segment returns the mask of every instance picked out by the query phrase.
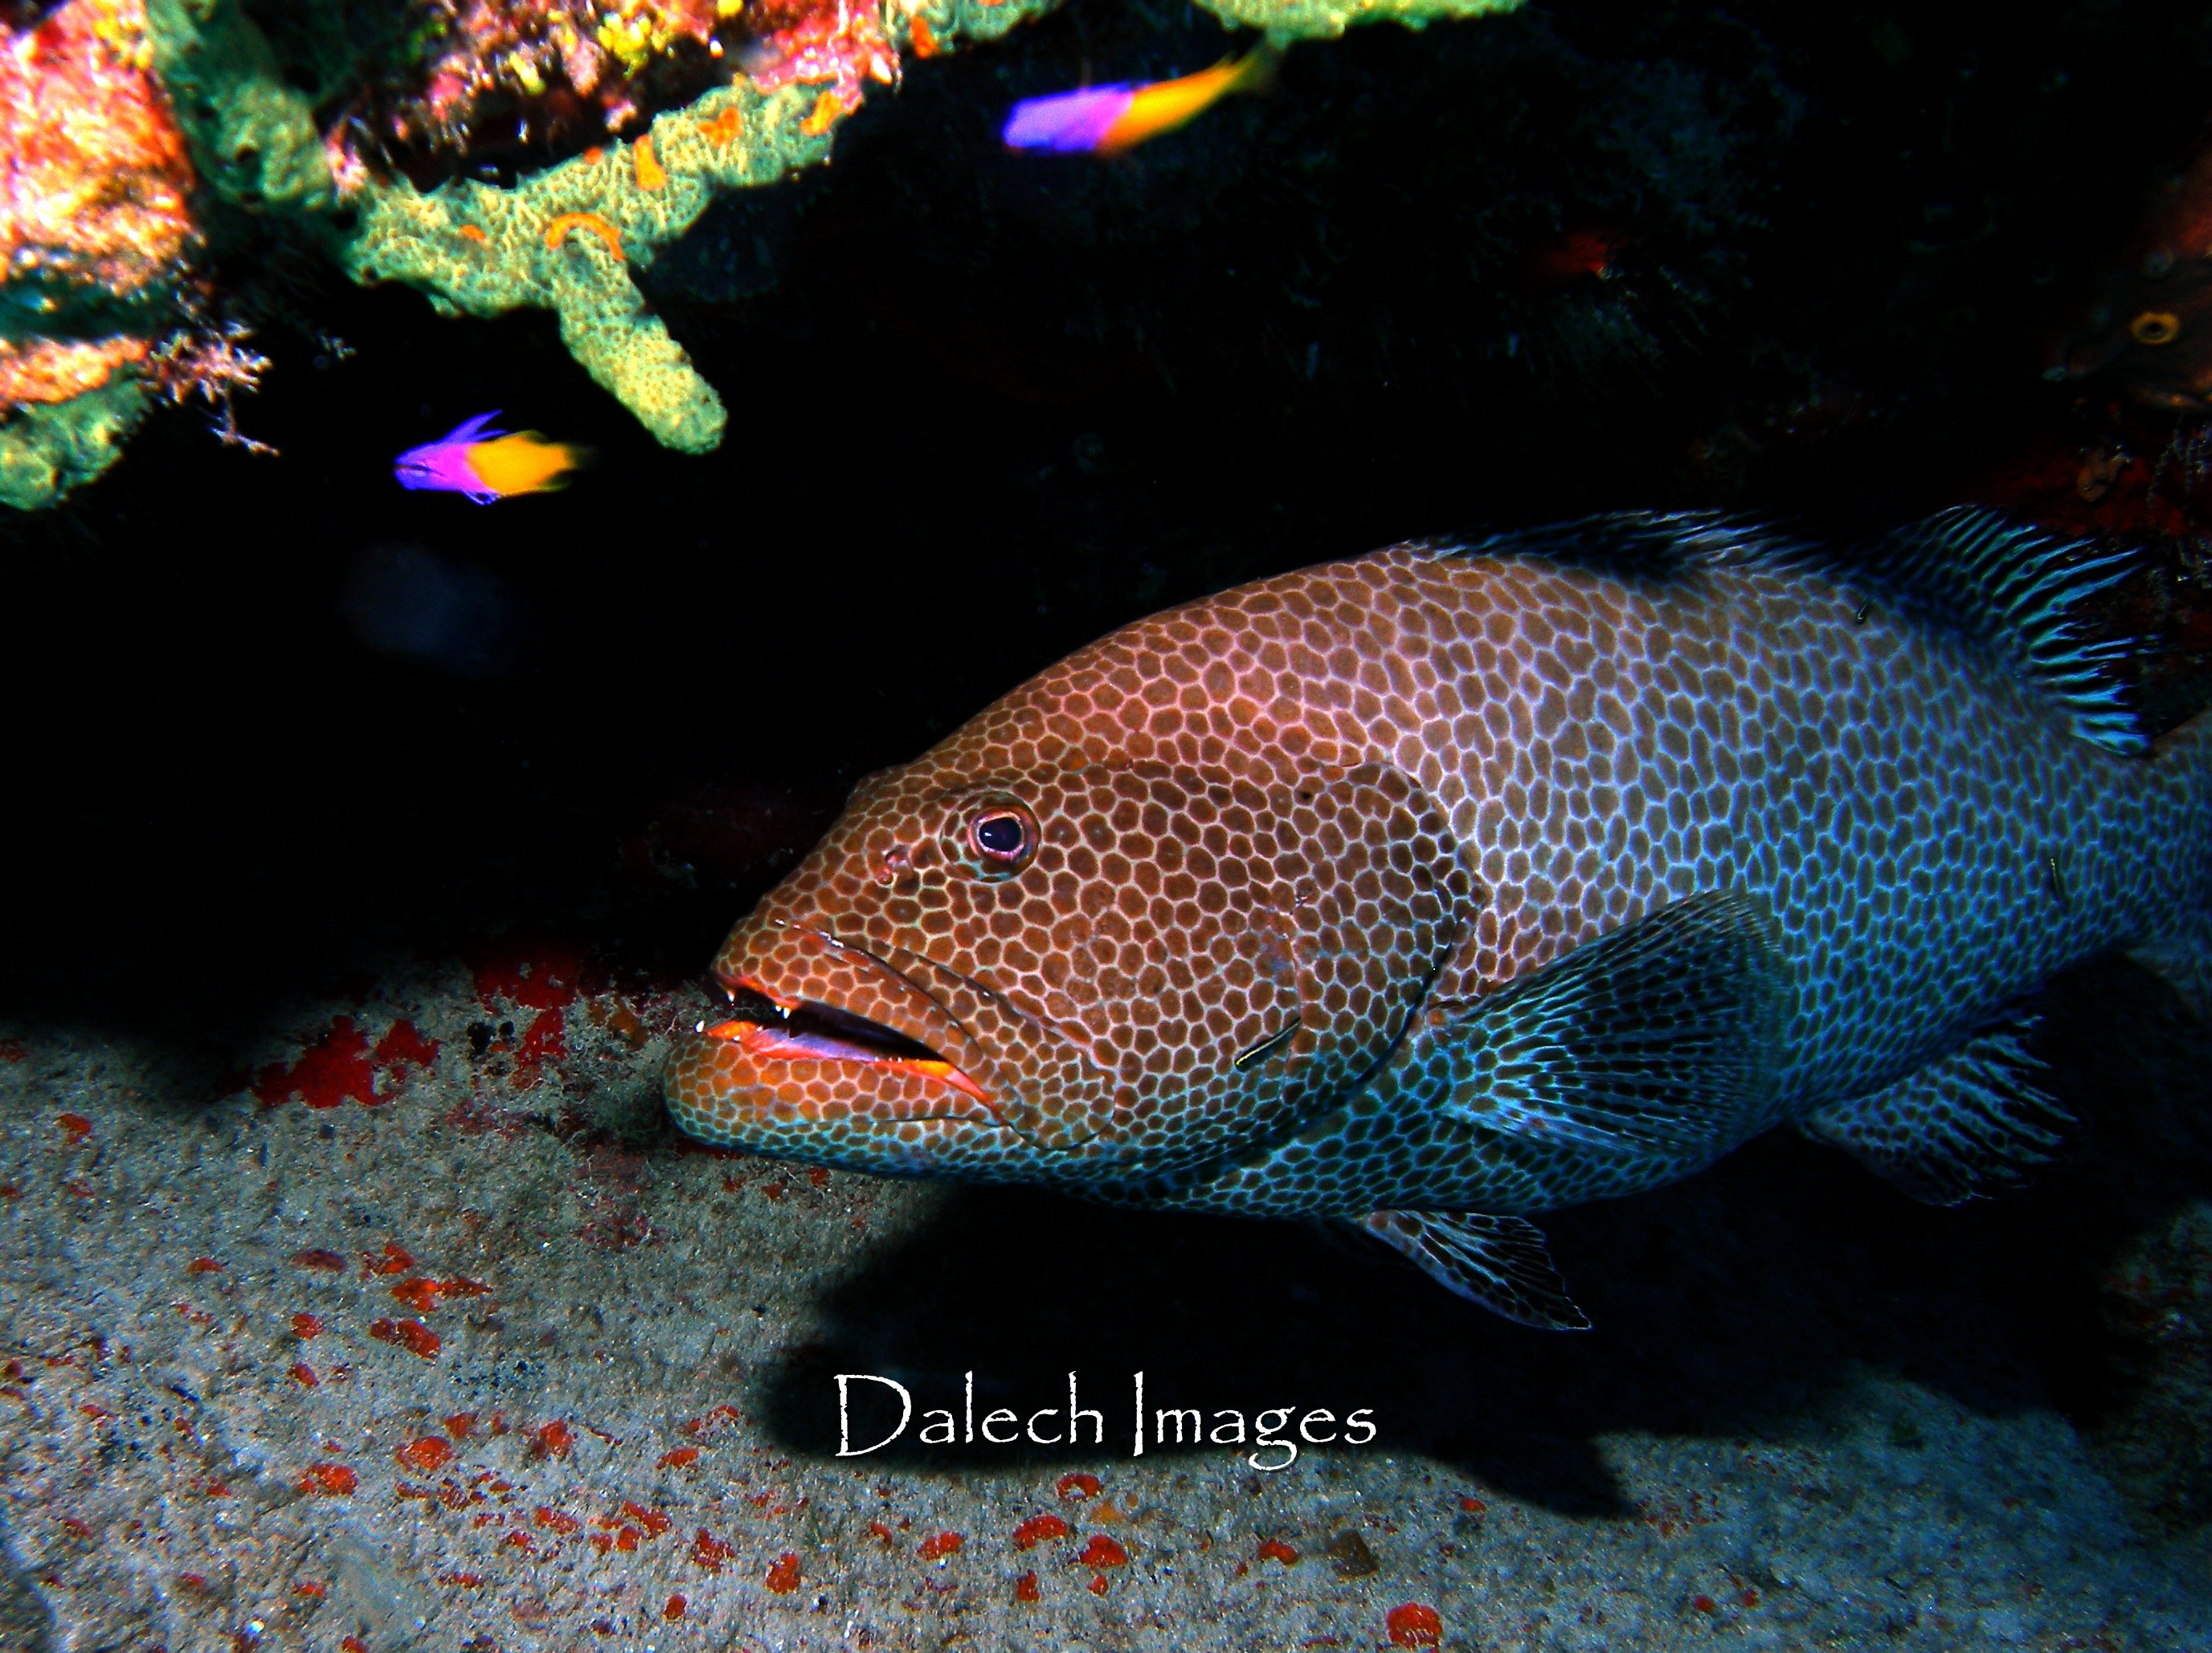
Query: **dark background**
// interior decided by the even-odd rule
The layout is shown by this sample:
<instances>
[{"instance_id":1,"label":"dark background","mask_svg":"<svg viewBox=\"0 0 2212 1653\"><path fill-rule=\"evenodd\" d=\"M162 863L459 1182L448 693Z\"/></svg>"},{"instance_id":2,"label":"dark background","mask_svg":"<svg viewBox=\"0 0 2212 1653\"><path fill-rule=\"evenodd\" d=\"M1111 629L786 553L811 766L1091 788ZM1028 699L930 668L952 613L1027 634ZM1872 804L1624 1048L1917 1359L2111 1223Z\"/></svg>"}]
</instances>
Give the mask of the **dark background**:
<instances>
[{"instance_id":1,"label":"dark background","mask_svg":"<svg viewBox=\"0 0 2212 1653\"><path fill-rule=\"evenodd\" d=\"M192 412L157 415L112 473L53 511L0 522L0 702L8 713L0 1014L235 1040L396 947L431 951L503 928L558 928L659 969L686 971L865 770L913 754L1020 678L1117 623L1227 583L1418 535L1630 506L1708 504L1864 524L1948 501L1979 467L2070 416L2082 390L2042 380L2043 351L2203 117L2212 38L2190 5L1945 6L1932 16L1844 5L1564 4L1459 27L1368 28L1292 52L1277 86L1115 162L1009 155L994 136L1012 100L1091 79L1188 72L1225 49L1212 19L1173 6L1083 0L994 49L921 64L842 129L833 165L724 204L645 283L732 413L728 439L705 459L662 452L566 357L549 313L442 321L410 290L351 289L274 225L216 216L216 264L275 366L238 418L277 459L221 447ZM599 457L571 491L482 507L395 486L392 455L490 407ZM1574 267L1594 236L1607 272Z\"/></svg>"}]
</instances>

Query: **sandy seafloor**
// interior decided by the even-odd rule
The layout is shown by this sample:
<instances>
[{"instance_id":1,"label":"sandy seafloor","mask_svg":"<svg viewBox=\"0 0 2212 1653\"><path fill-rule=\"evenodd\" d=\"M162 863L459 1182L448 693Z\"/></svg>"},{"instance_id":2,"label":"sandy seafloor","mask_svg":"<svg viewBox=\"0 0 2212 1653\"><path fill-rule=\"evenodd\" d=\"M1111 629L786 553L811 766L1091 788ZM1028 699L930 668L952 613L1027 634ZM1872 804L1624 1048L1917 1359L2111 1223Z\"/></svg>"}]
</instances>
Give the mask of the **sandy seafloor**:
<instances>
[{"instance_id":1,"label":"sandy seafloor","mask_svg":"<svg viewBox=\"0 0 2212 1653\"><path fill-rule=\"evenodd\" d=\"M2021 1199L1928 1213L1810 1145L1774 1139L1678 1189L1550 1222L1561 1263L1600 1328L1583 1339L1526 1333L1452 1300L1389 1259L1300 1230L1106 1212L1024 1194L933 1188L681 1150L656 1114L665 1035L704 1007L687 989L572 994L575 966L512 950L505 965L410 965L269 1042L251 1074L212 1075L180 1054L30 1026L0 1030L1 1645L32 1649L1359 1648L1422 1644L1425 1605L1453 1649L2212 1647L2212 1544L2151 1507L2202 1468L2201 1390L2142 1361L2094 1407L2053 1399L2100 1273L2194 1208L2178 1190L2202 1175L2212 1040L2148 975L2118 964L2062 985L2046 1042L2085 1130L2071 1158ZM1071 1365L1111 1422L1106 1450L912 1449L842 1462L830 1456L834 1370L900 1375L924 1407L955 1405L968 1369L985 1401L1049 1406ZM1129 1455L1124 1412L1138 1367L1161 1405L1373 1407L1381 1438L1263 1475L1227 1446ZM1050 1514L1067 1530L1018 1548L1018 1528ZM2185 1292L2159 1335L2189 1344Z\"/></svg>"}]
</instances>

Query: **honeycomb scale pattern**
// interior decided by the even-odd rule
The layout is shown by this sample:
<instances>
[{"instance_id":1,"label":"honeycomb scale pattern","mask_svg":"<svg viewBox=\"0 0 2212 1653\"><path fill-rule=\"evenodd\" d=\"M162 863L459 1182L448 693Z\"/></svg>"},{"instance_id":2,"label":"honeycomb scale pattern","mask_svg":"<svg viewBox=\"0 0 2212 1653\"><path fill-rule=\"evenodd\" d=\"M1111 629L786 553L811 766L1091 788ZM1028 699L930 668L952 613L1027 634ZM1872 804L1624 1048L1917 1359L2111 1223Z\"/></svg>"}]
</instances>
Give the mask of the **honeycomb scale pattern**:
<instances>
[{"instance_id":1,"label":"honeycomb scale pattern","mask_svg":"<svg viewBox=\"0 0 2212 1653\"><path fill-rule=\"evenodd\" d=\"M980 1097L888 1062L780 1060L727 1037L694 1039L672 1060L665 1087L678 1122L702 1139L868 1170L1050 1183L1105 1198L1281 1215L1408 1208L1522 1212L1653 1185L1694 1170L1757 1133L1882 1090L1959 1045L2056 969L2099 950L2149 939L2212 897L2206 742L2144 763L2075 738L2052 706L1972 644L1890 615L1827 577L1749 556L1657 580L1419 544L1270 579L1151 617L1103 639L1014 690L913 763L869 778L816 852L736 928L715 962L720 977L788 1004L831 1005L927 1047L971 1081ZM1787 982L1777 1073L1698 1137L1608 1148L1489 1120L1468 1106L1456 1025L1495 993L1664 908L1720 891L1767 911ZM984 853L978 823L1009 814L1024 824L1018 855Z\"/></svg>"}]
</instances>

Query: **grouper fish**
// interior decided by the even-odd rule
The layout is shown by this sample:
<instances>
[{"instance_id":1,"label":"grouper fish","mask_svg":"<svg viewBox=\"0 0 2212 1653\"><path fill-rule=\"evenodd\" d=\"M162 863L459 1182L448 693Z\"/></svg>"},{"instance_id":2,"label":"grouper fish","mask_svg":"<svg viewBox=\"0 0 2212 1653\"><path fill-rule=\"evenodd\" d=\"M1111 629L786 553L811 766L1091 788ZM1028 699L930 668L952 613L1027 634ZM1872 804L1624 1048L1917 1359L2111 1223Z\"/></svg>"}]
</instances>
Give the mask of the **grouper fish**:
<instances>
[{"instance_id":1,"label":"grouper fish","mask_svg":"<svg viewBox=\"0 0 2212 1653\"><path fill-rule=\"evenodd\" d=\"M1465 543L1417 543L1251 584L1127 626L1018 687L914 763L866 778L822 844L731 933L713 967L731 1012L680 1042L664 1086L680 1128L707 1142L879 1174L1037 1183L1122 1205L1356 1223L1457 1292L1527 1324L1584 1327L1529 1215L1681 1179L1784 1123L1839 1146L1916 1196L1949 1204L2014 1183L2059 1146L2065 1121L2032 1048L2033 996L2052 972L2100 951L2129 947L2202 993L2212 916L2212 714L2149 741L2121 684L2127 644L2093 641L2085 611L2130 562L1962 508L1847 550L1700 516L1618 516Z\"/></svg>"}]
</instances>

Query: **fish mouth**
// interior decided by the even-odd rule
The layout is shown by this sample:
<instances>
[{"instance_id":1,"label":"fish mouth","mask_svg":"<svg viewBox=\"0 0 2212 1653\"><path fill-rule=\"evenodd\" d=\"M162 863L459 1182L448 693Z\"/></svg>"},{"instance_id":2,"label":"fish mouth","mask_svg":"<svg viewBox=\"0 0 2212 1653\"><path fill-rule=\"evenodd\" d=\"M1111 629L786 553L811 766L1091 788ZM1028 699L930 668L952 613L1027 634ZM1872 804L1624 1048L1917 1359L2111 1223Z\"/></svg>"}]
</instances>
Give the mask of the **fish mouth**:
<instances>
[{"instance_id":1,"label":"fish mouth","mask_svg":"<svg viewBox=\"0 0 2212 1653\"><path fill-rule=\"evenodd\" d=\"M769 1071L775 1063L802 1061L848 1064L914 1076L945 1086L989 1109L991 1097L978 1082L934 1048L893 1027L821 1000L777 995L752 976L723 977L721 984L733 1014L728 1018L701 1028L702 1036L736 1044L755 1067Z\"/></svg>"}]
</instances>

